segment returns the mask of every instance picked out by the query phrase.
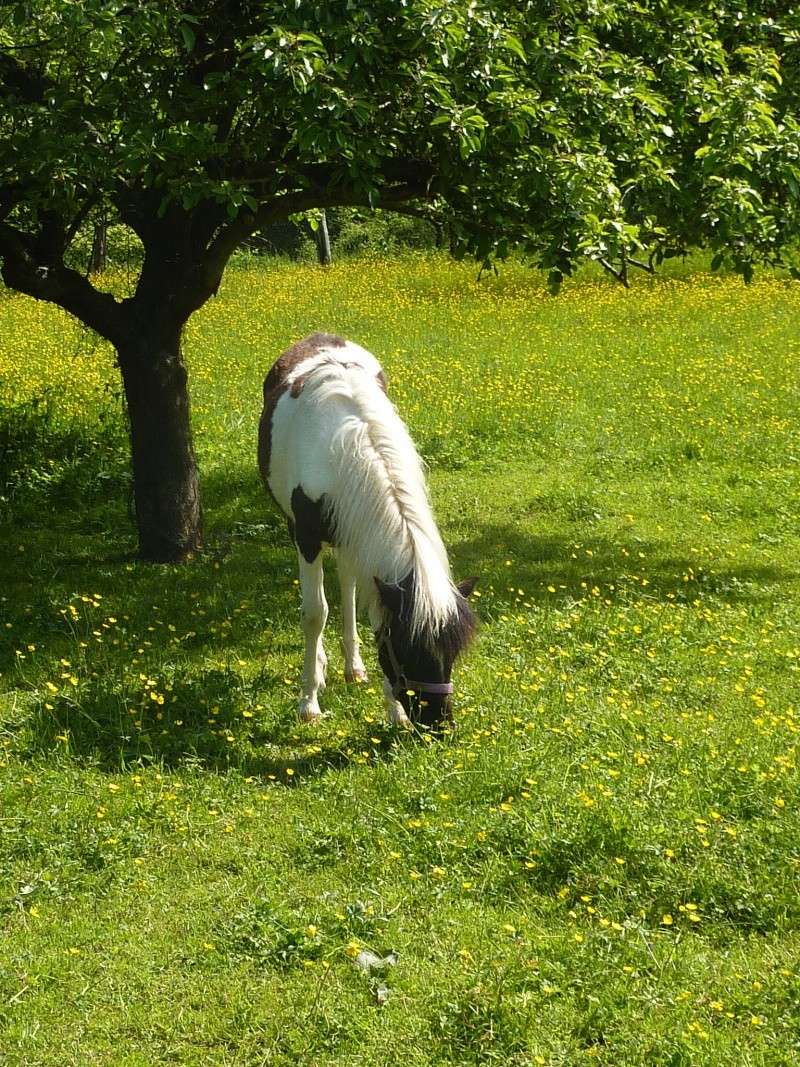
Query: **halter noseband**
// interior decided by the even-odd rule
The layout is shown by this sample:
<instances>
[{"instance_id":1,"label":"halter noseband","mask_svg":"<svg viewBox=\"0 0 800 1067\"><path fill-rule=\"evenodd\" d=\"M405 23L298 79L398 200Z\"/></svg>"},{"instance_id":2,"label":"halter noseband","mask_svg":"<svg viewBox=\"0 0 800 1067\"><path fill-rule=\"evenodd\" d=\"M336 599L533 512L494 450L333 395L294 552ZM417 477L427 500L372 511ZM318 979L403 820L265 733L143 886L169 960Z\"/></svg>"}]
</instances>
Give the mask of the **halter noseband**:
<instances>
[{"instance_id":1,"label":"halter noseband","mask_svg":"<svg viewBox=\"0 0 800 1067\"><path fill-rule=\"evenodd\" d=\"M407 690L434 695L448 696L453 694L454 687L452 682L434 682L418 681L407 678L404 670L400 664L393 647L391 640L391 631L389 625L383 625L378 636L378 645L385 648L392 668L395 674L395 680L392 684L392 694L396 699L400 693Z\"/></svg>"}]
</instances>

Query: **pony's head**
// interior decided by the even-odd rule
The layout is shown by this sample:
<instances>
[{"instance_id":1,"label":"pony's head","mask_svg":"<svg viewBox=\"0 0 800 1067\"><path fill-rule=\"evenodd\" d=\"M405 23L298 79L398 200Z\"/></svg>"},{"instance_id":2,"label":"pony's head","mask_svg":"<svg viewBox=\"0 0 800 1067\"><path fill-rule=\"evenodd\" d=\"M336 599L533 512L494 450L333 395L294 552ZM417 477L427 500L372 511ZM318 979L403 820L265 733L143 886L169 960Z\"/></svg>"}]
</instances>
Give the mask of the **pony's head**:
<instances>
[{"instance_id":1,"label":"pony's head","mask_svg":"<svg viewBox=\"0 0 800 1067\"><path fill-rule=\"evenodd\" d=\"M413 574L397 584L390 584L374 578L383 612L383 620L376 633L379 662L397 700L413 724L435 729L452 720L452 669L457 656L468 645L475 633L477 620L467 601L477 582L477 578L466 579L453 587L452 609L438 625L419 632L412 626L415 589Z\"/></svg>"}]
</instances>

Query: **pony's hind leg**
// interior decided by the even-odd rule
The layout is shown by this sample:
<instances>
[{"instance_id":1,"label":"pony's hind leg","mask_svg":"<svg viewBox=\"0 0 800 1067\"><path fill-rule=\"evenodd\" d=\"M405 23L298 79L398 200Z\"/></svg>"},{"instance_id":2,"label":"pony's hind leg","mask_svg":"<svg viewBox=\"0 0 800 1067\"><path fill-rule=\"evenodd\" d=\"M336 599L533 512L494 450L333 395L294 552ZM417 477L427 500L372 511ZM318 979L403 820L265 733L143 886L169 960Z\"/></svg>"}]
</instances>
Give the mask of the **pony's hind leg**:
<instances>
[{"instance_id":1,"label":"pony's hind leg","mask_svg":"<svg viewBox=\"0 0 800 1067\"><path fill-rule=\"evenodd\" d=\"M367 680L367 674L361 656L356 621L356 582L354 573L345 556L340 552L337 556L341 594L344 664L345 682L359 682Z\"/></svg>"},{"instance_id":2,"label":"pony's hind leg","mask_svg":"<svg viewBox=\"0 0 800 1067\"><path fill-rule=\"evenodd\" d=\"M301 694L298 709L300 719L309 722L318 720L321 715L317 694L325 688L325 678L327 661L322 642L322 635L328 615L328 606L325 598L322 552L310 564L298 552L300 581L302 598L302 624L305 637L305 652Z\"/></svg>"}]
</instances>

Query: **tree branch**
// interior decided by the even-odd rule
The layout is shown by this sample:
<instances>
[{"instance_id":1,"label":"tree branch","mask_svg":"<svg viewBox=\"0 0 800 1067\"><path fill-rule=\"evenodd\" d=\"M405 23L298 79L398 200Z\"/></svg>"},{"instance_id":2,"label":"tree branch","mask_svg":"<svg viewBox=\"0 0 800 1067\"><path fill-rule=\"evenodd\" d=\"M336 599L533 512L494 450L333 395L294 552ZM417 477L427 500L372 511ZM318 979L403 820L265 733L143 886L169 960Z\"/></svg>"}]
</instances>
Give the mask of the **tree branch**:
<instances>
[{"instance_id":1,"label":"tree branch","mask_svg":"<svg viewBox=\"0 0 800 1067\"><path fill-rule=\"evenodd\" d=\"M96 192L90 194L81 206L65 232L65 248L68 248L80 228L86 220L90 212L100 200L100 194Z\"/></svg>"},{"instance_id":2,"label":"tree branch","mask_svg":"<svg viewBox=\"0 0 800 1067\"><path fill-rule=\"evenodd\" d=\"M379 205L382 210L387 210L397 214L419 219L428 223L433 226L441 225L440 221L431 211L427 211L421 208L416 208L403 203L396 204L383 204Z\"/></svg>"},{"instance_id":3,"label":"tree branch","mask_svg":"<svg viewBox=\"0 0 800 1067\"><path fill-rule=\"evenodd\" d=\"M314 208L327 208L349 206L392 209L411 200L431 195L424 184L405 183L393 186L381 191L376 197L371 198L367 192L346 187L327 190L311 189L284 194L261 206L255 216L255 224L252 228L257 229L290 215Z\"/></svg>"},{"instance_id":4,"label":"tree branch","mask_svg":"<svg viewBox=\"0 0 800 1067\"><path fill-rule=\"evenodd\" d=\"M598 258L597 262L620 283L626 288L630 288L627 276L627 272L623 269L618 270L612 266L613 265L603 258Z\"/></svg>"},{"instance_id":5,"label":"tree branch","mask_svg":"<svg viewBox=\"0 0 800 1067\"><path fill-rule=\"evenodd\" d=\"M0 223L0 272L7 285L34 298L54 303L72 314L116 346L123 335L123 317L120 303L111 295L97 291L83 275L67 267L60 261L44 265L38 264L31 253L31 238L5 223Z\"/></svg>"},{"instance_id":6,"label":"tree branch","mask_svg":"<svg viewBox=\"0 0 800 1067\"><path fill-rule=\"evenodd\" d=\"M327 189L340 183L342 179L342 164L328 162L314 163L303 163L292 157L282 157L261 162L256 168L231 166L221 168L215 176L247 186L257 187L274 182L277 173L281 173L283 181L294 179L320 189ZM378 169L377 178L388 184L411 183L423 186L433 181L437 173L433 165L427 161L410 158L386 159Z\"/></svg>"}]
</instances>

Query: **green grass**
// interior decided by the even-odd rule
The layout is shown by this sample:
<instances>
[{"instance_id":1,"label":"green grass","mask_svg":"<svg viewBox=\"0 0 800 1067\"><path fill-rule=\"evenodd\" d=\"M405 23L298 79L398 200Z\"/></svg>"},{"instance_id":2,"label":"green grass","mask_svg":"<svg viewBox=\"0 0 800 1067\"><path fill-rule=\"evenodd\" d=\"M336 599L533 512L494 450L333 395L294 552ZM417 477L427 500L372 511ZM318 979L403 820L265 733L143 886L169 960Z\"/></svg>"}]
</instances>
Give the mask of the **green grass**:
<instances>
[{"instance_id":1,"label":"green grass","mask_svg":"<svg viewBox=\"0 0 800 1067\"><path fill-rule=\"evenodd\" d=\"M589 275L550 299L537 276L513 266L477 283L472 267L425 258L316 267L242 266L229 272L219 297L194 320L186 336L210 545L204 557L180 568L136 564L123 429L112 356L54 310L3 294L0 311L0 1064L428 1065L792 1065L800 1054L800 830L797 762L800 606L798 286L770 276L745 289L735 279L686 270L624 291ZM345 333L375 351L389 371L392 394L429 463L433 501L457 576L480 573L481 637L456 674L458 732L440 743L400 735L382 723L371 636L364 634L371 685L347 690L342 680L334 580L328 642L332 675L319 728L294 720L301 651L294 552L256 477L254 452L262 376L283 347L316 327ZM353 962L360 947L398 956L396 966L368 974Z\"/></svg>"}]
</instances>

